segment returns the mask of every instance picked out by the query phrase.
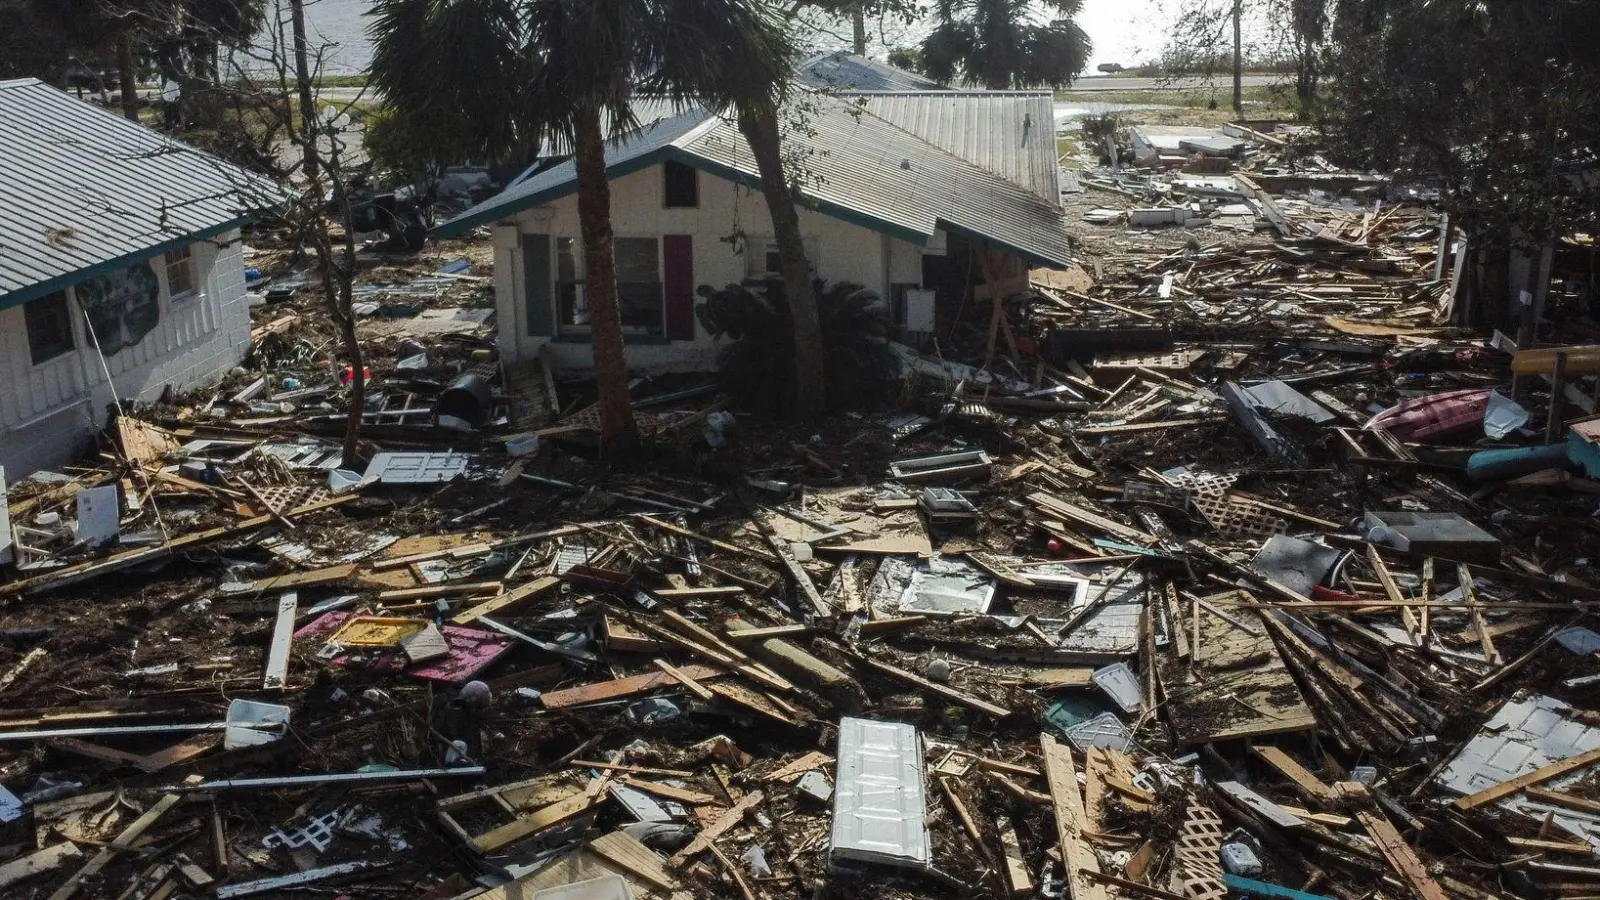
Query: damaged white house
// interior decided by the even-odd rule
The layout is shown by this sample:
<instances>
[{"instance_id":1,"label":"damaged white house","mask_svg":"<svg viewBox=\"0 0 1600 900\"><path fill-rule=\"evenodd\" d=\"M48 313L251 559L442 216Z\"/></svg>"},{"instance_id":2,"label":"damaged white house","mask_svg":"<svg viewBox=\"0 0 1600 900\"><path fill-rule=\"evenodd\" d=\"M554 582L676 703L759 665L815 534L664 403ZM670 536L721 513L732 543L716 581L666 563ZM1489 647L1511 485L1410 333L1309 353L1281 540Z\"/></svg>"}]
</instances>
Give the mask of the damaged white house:
<instances>
[{"instance_id":1,"label":"damaged white house","mask_svg":"<svg viewBox=\"0 0 1600 900\"><path fill-rule=\"evenodd\" d=\"M800 228L817 279L860 284L885 297L896 325L909 332L933 331L936 306L953 309L968 289L978 247L1011 262L1013 278L1022 265L1068 266L1073 260L1061 206L1050 93L920 90L808 95L805 129L788 132L786 154L802 162ZM704 330L695 313L698 287L765 280L777 272L778 258L753 156L735 124L702 108L679 110L643 102L635 115L644 126L609 141L606 152L621 310L632 371L703 371L715 368L719 340ZM506 190L434 229L437 237L452 237L488 225L493 232L499 341L505 360L545 356L556 369L579 372L592 368L574 163L566 159L526 173Z\"/></svg>"},{"instance_id":2,"label":"damaged white house","mask_svg":"<svg viewBox=\"0 0 1600 900\"><path fill-rule=\"evenodd\" d=\"M240 231L249 211L281 199L272 183L33 79L0 81L0 465L11 479L74 459L105 420L112 401L154 400L167 390L191 388L236 365L248 350L250 325Z\"/></svg>"}]
</instances>

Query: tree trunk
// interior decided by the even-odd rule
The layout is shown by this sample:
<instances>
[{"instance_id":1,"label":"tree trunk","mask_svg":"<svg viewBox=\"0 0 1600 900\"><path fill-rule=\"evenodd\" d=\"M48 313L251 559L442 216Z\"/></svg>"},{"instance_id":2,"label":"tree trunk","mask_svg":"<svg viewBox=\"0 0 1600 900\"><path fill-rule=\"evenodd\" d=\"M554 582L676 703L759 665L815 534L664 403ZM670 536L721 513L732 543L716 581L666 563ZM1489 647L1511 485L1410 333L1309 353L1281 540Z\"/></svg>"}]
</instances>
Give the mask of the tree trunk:
<instances>
[{"instance_id":1,"label":"tree trunk","mask_svg":"<svg viewBox=\"0 0 1600 900\"><path fill-rule=\"evenodd\" d=\"M120 84L121 102L124 117L132 121L138 122L139 105L136 78L136 65L130 36L125 33L118 35L115 45Z\"/></svg>"},{"instance_id":2,"label":"tree trunk","mask_svg":"<svg viewBox=\"0 0 1600 900\"><path fill-rule=\"evenodd\" d=\"M1242 90L1243 66L1242 43L1242 12L1243 0L1234 0L1232 11L1233 41L1233 108L1236 115L1243 116L1243 94Z\"/></svg>"},{"instance_id":3,"label":"tree trunk","mask_svg":"<svg viewBox=\"0 0 1600 900\"><path fill-rule=\"evenodd\" d=\"M783 166L776 106L770 103L760 107L748 106L740 111L739 125L751 149L760 173L764 197L773 221L774 238L779 250L785 293L790 311L795 344L795 415L803 421L820 417L826 408L826 378L823 343L817 303L799 223L793 192Z\"/></svg>"},{"instance_id":4,"label":"tree trunk","mask_svg":"<svg viewBox=\"0 0 1600 900\"><path fill-rule=\"evenodd\" d=\"M864 4L857 3L852 12L853 38L853 51L855 55L865 56L867 47L867 37Z\"/></svg>"},{"instance_id":5,"label":"tree trunk","mask_svg":"<svg viewBox=\"0 0 1600 900\"><path fill-rule=\"evenodd\" d=\"M304 154L304 175L310 182L318 179L315 118L316 114L309 60L307 33L303 0L290 0L293 52L300 107L301 138Z\"/></svg>"},{"instance_id":6,"label":"tree trunk","mask_svg":"<svg viewBox=\"0 0 1600 900\"><path fill-rule=\"evenodd\" d=\"M575 114L575 162L579 184L578 201L593 356L595 362L603 449L608 454L628 448L636 439L628 385L627 367L618 298L609 187L604 156L604 143L598 107L586 107Z\"/></svg>"}]
</instances>

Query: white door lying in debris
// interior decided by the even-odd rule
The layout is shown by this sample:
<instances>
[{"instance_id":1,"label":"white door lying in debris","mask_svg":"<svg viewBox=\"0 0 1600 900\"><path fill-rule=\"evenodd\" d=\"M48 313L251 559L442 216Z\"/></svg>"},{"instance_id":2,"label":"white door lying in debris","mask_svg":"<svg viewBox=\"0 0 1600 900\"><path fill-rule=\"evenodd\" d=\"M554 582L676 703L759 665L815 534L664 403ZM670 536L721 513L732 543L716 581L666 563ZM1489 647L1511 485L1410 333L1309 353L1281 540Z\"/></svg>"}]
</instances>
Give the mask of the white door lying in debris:
<instances>
[{"instance_id":1,"label":"white door lying in debris","mask_svg":"<svg viewBox=\"0 0 1600 900\"><path fill-rule=\"evenodd\" d=\"M914 726L844 717L840 722L831 855L831 860L851 860L901 866L926 867L932 860L925 820L925 799L921 750Z\"/></svg>"}]
</instances>

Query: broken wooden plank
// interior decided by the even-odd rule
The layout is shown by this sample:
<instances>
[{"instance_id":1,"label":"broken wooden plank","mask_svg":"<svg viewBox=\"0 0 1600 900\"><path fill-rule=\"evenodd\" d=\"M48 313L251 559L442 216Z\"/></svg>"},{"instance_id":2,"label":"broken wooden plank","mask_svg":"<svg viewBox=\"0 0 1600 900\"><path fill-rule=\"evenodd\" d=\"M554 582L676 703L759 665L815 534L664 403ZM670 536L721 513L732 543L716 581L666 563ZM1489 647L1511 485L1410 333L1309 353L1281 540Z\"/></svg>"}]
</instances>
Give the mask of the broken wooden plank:
<instances>
[{"instance_id":1,"label":"broken wooden plank","mask_svg":"<svg viewBox=\"0 0 1600 900\"><path fill-rule=\"evenodd\" d=\"M0 676L0 691L6 690L23 674L30 668L48 655L48 651L42 647L34 647L19 661L2 676Z\"/></svg>"},{"instance_id":2,"label":"broken wooden plank","mask_svg":"<svg viewBox=\"0 0 1600 900\"><path fill-rule=\"evenodd\" d=\"M502 582L472 582L444 583L413 588L389 590L378 593L376 599L381 603L396 603L412 600L423 600L463 594L502 593L504 586Z\"/></svg>"},{"instance_id":3,"label":"broken wooden plank","mask_svg":"<svg viewBox=\"0 0 1600 900\"><path fill-rule=\"evenodd\" d=\"M545 806L536 811L474 838L473 845L480 853L490 853L538 832L572 820L586 813L603 799L609 776L592 779L587 786L568 798Z\"/></svg>"},{"instance_id":4,"label":"broken wooden plank","mask_svg":"<svg viewBox=\"0 0 1600 900\"><path fill-rule=\"evenodd\" d=\"M1375 810L1363 809L1354 813L1394 870L1410 884L1413 890L1425 900L1449 900L1449 896L1433 878L1412 849L1384 816Z\"/></svg>"},{"instance_id":5,"label":"broken wooden plank","mask_svg":"<svg viewBox=\"0 0 1600 900\"><path fill-rule=\"evenodd\" d=\"M816 630L813 626L801 624L792 624L767 627L754 627L741 630L730 630L727 634L728 639L740 641L798 636L806 635Z\"/></svg>"},{"instance_id":6,"label":"broken wooden plank","mask_svg":"<svg viewBox=\"0 0 1600 900\"><path fill-rule=\"evenodd\" d=\"M178 793L168 793L163 796L119 834L111 843L106 845L77 872L51 894L49 900L67 900L76 895L85 880L93 877L110 864L118 853L132 848L137 839L182 799L183 795Z\"/></svg>"},{"instance_id":7,"label":"broken wooden plank","mask_svg":"<svg viewBox=\"0 0 1600 900\"><path fill-rule=\"evenodd\" d=\"M779 561L771 553L756 551L700 534L648 515L638 515L638 519L659 529L707 544L718 549L750 558L762 563L770 565Z\"/></svg>"},{"instance_id":8,"label":"broken wooden plank","mask_svg":"<svg viewBox=\"0 0 1600 900\"><path fill-rule=\"evenodd\" d=\"M693 806L718 804L720 800L712 795L636 778L629 776L624 776L619 780L624 784L642 791L660 796Z\"/></svg>"},{"instance_id":9,"label":"broken wooden plank","mask_svg":"<svg viewBox=\"0 0 1600 900\"><path fill-rule=\"evenodd\" d=\"M673 677L663 672L651 672L562 690L547 692L540 697L541 705L548 709L564 708L630 696L677 684ZM680 671L697 681L726 674L723 669L702 665L681 666Z\"/></svg>"},{"instance_id":10,"label":"broken wooden plank","mask_svg":"<svg viewBox=\"0 0 1600 900\"><path fill-rule=\"evenodd\" d=\"M1142 545L1150 545L1160 543L1155 536L1107 518L1067 502L1047 493L1035 492L1025 499L1043 511L1059 517L1069 519L1085 527L1094 529L1125 541Z\"/></svg>"},{"instance_id":11,"label":"broken wooden plank","mask_svg":"<svg viewBox=\"0 0 1600 900\"><path fill-rule=\"evenodd\" d=\"M709 825L700 831L694 839L670 858L667 864L673 868L680 867L695 855L709 847L713 841L742 821L745 815L764 801L764 792L757 790L744 796L732 807L726 810Z\"/></svg>"},{"instance_id":12,"label":"broken wooden plank","mask_svg":"<svg viewBox=\"0 0 1600 900\"><path fill-rule=\"evenodd\" d=\"M1566 793L1534 787L1529 787L1524 792L1528 798L1534 800L1571 809L1600 815L1600 802L1574 796Z\"/></svg>"},{"instance_id":13,"label":"broken wooden plank","mask_svg":"<svg viewBox=\"0 0 1600 900\"><path fill-rule=\"evenodd\" d=\"M763 535L775 553L780 564L803 594L815 615L821 618L831 618L834 614L833 609L820 594L810 576L795 558L783 541L774 534L764 531Z\"/></svg>"},{"instance_id":14,"label":"broken wooden plank","mask_svg":"<svg viewBox=\"0 0 1600 900\"><path fill-rule=\"evenodd\" d=\"M833 758L819 751L812 751L766 775L762 780L786 782L793 781L806 772L821 768L834 762Z\"/></svg>"},{"instance_id":15,"label":"broken wooden plank","mask_svg":"<svg viewBox=\"0 0 1600 900\"><path fill-rule=\"evenodd\" d=\"M1009 819L1003 816L995 818L995 826L1000 838L1005 864L1003 871L1009 892L1014 895L1027 895L1032 893L1033 885L1026 861L1023 856L1016 832Z\"/></svg>"},{"instance_id":16,"label":"broken wooden plank","mask_svg":"<svg viewBox=\"0 0 1600 900\"><path fill-rule=\"evenodd\" d=\"M256 594L290 590L300 587L326 585L347 581L353 577L358 567L356 563L350 563L321 568L309 571L255 580L248 585L242 593Z\"/></svg>"},{"instance_id":17,"label":"broken wooden plank","mask_svg":"<svg viewBox=\"0 0 1600 900\"><path fill-rule=\"evenodd\" d=\"M661 659L654 659L653 664L704 702L714 702L715 695L707 688L681 670Z\"/></svg>"},{"instance_id":18,"label":"broken wooden plank","mask_svg":"<svg viewBox=\"0 0 1600 900\"><path fill-rule=\"evenodd\" d=\"M989 702L942 684L935 683L913 673L863 655L854 655L857 659L875 670L917 687L925 691L936 694L959 704L997 718L1006 718L1013 712L1009 709Z\"/></svg>"},{"instance_id":19,"label":"broken wooden plank","mask_svg":"<svg viewBox=\"0 0 1600 900\"><path fill-rule=\"evenodd\" d=\"M1600 761L1600 747L1583 753L1545 765L1532 771L1489 787L1470 795L1457 799L1454 804L1458 809L1469 810L1514 794L1529 787L1543 783L1566 773Z\"/></svg>"},{"instance_id":20,"label":"broken wooden plank","mask_svg":"<svg viewBox=\"0 0 1600 900\"><path fill-rule=\"evenodd\" d=\"M561 578L553 576L544 576L500 594L453 616L450 621L456 625L470 625L480 617L498 613L557 587L563 582Z\"/></svg>"},{"instance_id":21,"label":"broken wooden plank","mask_svg":"<svg viewBox=\"0 0 1600 900\"><path fill-rule=\"evenodd\" d=\"M1314 801L1330 801L1334 795L1331 786L1323 782L1303 766L1280 749L1274 746L1254 745L1249 749L1270 766L1291 781L1300 792Z\"/></svg>"},{"instance_id":22,"label":"broken wooden plank","mask_svg":"<svg viewBox=\"0 0 1600 900\"><path fill-rule=\"evenodd\" d=\"M650 592L656 596L665 599L683 599L721 597L745 593L746 588L736 585L731 586L713 586L655 589Z\"/></svg>"},{"instance_id":23,"label":"broken wooden plank","mask_svg":"<svg viewBox=\"0 0 1600 900\"><path fill-rule=\"evenodd\" d=\"M45 848L31 854L14 859L0 866L0 889L36 876L52 871L71 859L81 856L82 850L69 841Z\"/></svg>"},{"instance_id":24,"label":"broken wooden plank","mask_svg":"<svg viewBox=\"0 0 1600 900\"><path fill-rule=\"evenodd\" d=\"M1046 732L1039 737L1044 769L1049 787L1051 803L1054 809L1060 850L1073 900L1107 900L1107 891L1087 874L1100 872L1098 858L1082 836L1085 813L1070 749Z\"/></svg>"},{"instance_id":25,"label":"broken wooden plank","mask_svg":"<svg viewBox=\"0 0 1600 900\"><path fill-rule=\"evenodd\" d=\"M678 889L678 883L667 870L662 857L622 830L616 830L589 843L585 848L607 862L620 868L654 888L666 892L672 892Z\"/></svg>"}]
</instances>

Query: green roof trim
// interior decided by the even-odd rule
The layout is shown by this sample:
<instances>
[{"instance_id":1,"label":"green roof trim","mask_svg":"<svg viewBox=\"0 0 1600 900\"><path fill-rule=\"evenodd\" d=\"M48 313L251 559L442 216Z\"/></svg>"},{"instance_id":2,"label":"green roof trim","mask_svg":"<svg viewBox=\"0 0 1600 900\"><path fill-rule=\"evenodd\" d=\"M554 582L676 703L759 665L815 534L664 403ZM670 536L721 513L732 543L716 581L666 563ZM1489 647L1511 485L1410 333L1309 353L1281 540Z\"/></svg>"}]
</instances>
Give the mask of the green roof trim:
<instances>
[{"instance_id":1,"label":"green roof trim","mask_svg":"<svg viewBox=\"0 0 1600 900\"><path fill-rule=\"evenodd\" d=\"M41 282L36 283L0 296L0 310L16 307L98 277L118 272L140 262L154 258L167 252L218 236L251 221L252 217L247 215L191 234L179 236L157 245L111 259Z\"/></svg>"}]
</instances>

